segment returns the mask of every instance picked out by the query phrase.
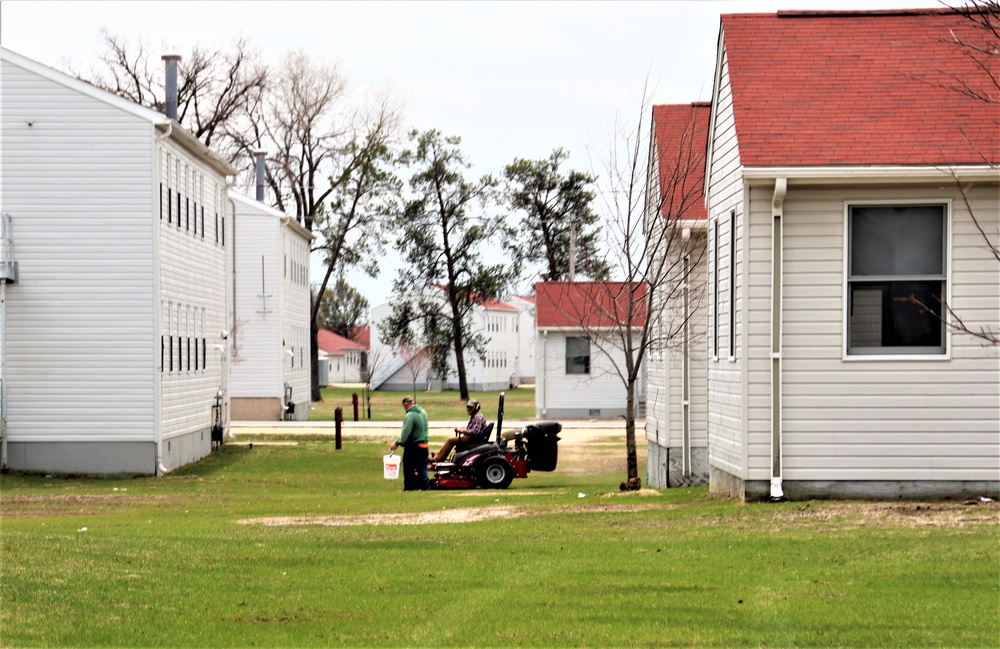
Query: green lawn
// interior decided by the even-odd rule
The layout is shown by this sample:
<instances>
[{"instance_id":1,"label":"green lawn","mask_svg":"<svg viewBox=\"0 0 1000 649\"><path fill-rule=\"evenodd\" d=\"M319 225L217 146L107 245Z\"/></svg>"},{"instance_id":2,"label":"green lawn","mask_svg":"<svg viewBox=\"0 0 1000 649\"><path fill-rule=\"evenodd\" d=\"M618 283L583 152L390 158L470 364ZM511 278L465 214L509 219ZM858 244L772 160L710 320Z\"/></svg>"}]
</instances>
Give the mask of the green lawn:
<instances>
[{"instance_id":1,"label":"green lawn","mask_svg":"<svg viewBox=\"0 0 1000 649\"><path fill-rule=\"evenodd\" d=\"M323 402L313 402L309 421L333 421L336 407L342 408L345 421L353 420L353 394L357 392L359 403L359 420L368 420L362 399L363 395L360 388L331 387L321 389ZM457 390L436 392L418 392L414 394L416 400L428 413L432 420L468 420L465 404ZM512 420L535 419L535 392L533 388L517 388L505 391L505 418ZM401 398L409 392L379 391L372 392L371 421L400 421L402 417ZM482 411L488 421L496 421L499 391L471 392L469 397L481 401Z\"/></svg>"},{"instance_id":2,"label":"green lawn","mask_svg":"<svg viewBox=\"0 0 1000 649\"><path fill-rule=\"evenodd\" d=\"M1 646L202 647L432 647L436 646L559 647L996 647L1000 641L1000 541L996 503L786 503L749 505L713 498L703 488L619 494L620 473L589 474L565 470L531 475L505 491L400 493L400 482L382 480L383 445L348 441L339 453L328 439L306 439L293 446L230 444L198 464L157 479L72 479L0 475L0 642ZM373 524L390 517L421 513L432 517L476 511L500 517L463 523L400 525Z\"/></svg>"}]
</instances>

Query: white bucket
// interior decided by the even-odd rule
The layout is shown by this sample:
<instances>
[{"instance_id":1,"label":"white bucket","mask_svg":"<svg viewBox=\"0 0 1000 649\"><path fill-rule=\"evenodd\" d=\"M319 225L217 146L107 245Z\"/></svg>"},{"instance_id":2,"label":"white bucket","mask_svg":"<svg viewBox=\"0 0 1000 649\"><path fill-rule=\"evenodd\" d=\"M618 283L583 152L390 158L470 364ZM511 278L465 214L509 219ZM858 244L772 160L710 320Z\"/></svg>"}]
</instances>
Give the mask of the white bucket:
<instances>
[{"instance_id":1,"label":"white bucket","mask_svg":"<svg viewBox=\"0 0 1000 649\"><path fill-rule=\"evenodd\" d=\"M388 480L393 480L398 479L400 470L401 458L400 456L390 455L383 456L384 478Z\"/></svg>"}]
</instances>

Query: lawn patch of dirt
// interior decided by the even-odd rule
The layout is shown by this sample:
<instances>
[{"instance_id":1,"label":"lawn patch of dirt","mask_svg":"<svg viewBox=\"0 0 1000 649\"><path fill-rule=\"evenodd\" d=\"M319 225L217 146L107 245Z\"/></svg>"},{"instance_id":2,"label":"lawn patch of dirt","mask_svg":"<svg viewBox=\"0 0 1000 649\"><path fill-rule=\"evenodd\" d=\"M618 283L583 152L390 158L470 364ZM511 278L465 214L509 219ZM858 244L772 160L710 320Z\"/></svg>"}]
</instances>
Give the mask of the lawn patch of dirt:
<instances>
[{"instance_id":1,"label":"lawn patch of dirt","mask_svg":"<svg viewBox=\"0 0 1000 649\"><path fill-rule=\"evenodd\" d=\"M770 523L757 516L747 519L736 516L726 516L702 523L711 526L722 525L736 527L746 524L757 530L776 530L809 527L820 529L840 529L939 526L959 527L971 524L1000 524L1000 506L996 503L965 502L929 503L900 503L896 504L825 501L820 503L805 503L793 510L775 511ZM385 513L350 516L278 517L246 519L235 521L242 525L285 526L357 526L362 525L385 526L451 524L554 514L620 513L675 509L682 505L663 503L624 503L607 500L617 494L606 494L606 498L592 500L576 505L536 508L507 505L456 508L414 513ZM658 495L655 490L644 489L637 492L624 492L620 495L645 496ZM767 507L767 504L756 504L751 507Z\"/></svg>"},{"instance_id":2,"label":"lawn patch of dirt","mask_svg":"<svg viewBox=\"0 0 1000 649\"><path fill-rule=\"evenodd\" d=\"M246 519L235 521L242 525L284 526L313 525L321 526L393 525L419 525L465 523L488 520L517 518L527 516L561 513L610 512L629 512L655 508L655 505L643 505L598 503L586 506L527 509L510 506L495 506L456 508L428 512L408 513L385 513L348 516L290 517L277 517Z\"/></svg>"}]
</instances>

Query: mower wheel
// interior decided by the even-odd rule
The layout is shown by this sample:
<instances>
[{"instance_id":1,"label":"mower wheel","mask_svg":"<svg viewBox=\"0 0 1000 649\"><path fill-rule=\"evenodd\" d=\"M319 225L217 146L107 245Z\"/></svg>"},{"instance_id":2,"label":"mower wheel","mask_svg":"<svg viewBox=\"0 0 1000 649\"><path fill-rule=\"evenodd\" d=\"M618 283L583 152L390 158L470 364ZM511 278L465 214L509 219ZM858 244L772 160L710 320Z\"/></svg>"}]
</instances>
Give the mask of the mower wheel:
<instances>
[{"instance_id":1,"label":"mower wheel","mask_svg":"<svg viewBox=\"0 0 1000 649\"><path fill-rule=\"evenodd\" d=\"M506 489L511 483L514 476L513 468L503 457L494 457L485 459L477 471L477 476L479 484L483 488Z\"/></svg>"}]
</instances>

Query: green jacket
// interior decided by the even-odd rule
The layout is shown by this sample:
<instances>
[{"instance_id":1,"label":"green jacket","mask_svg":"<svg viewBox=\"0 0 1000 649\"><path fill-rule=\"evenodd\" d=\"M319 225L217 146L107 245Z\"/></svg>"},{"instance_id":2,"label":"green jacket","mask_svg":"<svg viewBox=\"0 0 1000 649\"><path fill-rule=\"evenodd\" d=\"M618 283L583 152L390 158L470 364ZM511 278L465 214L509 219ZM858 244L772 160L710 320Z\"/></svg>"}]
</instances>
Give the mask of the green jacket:
<instances>
[{"instance_id":1,"label":"green jacket","mask_svg":"<svg viewBox=\"0 0 1000 649\"><path fill-rule=\"evenodd\" d=\"M427 443L429 439L428 426L428 418L426 413L420 406L415 404L405 414L399 439L395 444L402 446L413 443Z\"/></svg>"}]
</instances>

